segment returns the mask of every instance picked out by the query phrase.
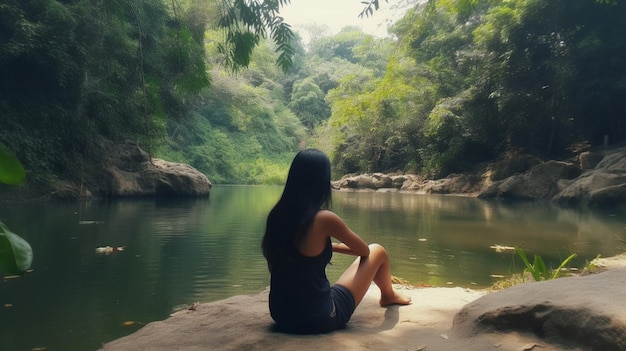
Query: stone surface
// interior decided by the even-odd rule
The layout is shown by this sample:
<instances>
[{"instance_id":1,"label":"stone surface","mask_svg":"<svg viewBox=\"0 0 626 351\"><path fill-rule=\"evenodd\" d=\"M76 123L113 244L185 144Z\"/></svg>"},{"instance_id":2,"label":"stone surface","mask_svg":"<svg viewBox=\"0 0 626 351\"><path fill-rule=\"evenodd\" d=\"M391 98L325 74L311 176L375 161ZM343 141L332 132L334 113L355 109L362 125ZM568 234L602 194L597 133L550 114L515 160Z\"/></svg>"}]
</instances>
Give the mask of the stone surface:
<instances>
[{"instance_id":1,"label":"stone surface","mask_svg":"<svg viewBox=\"0 0 626 351\"><path fill-rule=\"evenodd\" d=\"M519 154L508 154L494 162L483 167L475 173L467 174L453 174L441 179L427 179L415 174L410 174L386 176L382 173L349 175L333 183L333 188L353 191L364 190L406 191L424 194L447 194L468 195L486 199L491 198L534 200L545 200L568 205L611 206L618 206L626 204L626 147L610 149L605 149L592 152L586 151L567 161L558 161L552 160L543 162L534 156Z\"/></svg>"},{"instance_id":2,"label":"stone surface","mask_svg":"<svg viewBox=\"0 0 626 351\"><path fill-rule=\"evenodd\" d=\"M572 205L581 204L587 204L593 206L613 206L626 203L626 148L620 148L620 149L608 151L602 154L602 158L593 169L588 170L579 177L568 183L559 193L554 196L553 201L559 203Z\"/></svg>"},{"instance_id":3,"label":"stone surface","mask_svg":"<svg viewBox=\"0 0 626 351\"><path fill-rule=\"evenodd\" d=\"M565 179L566 180L574 179L581 173L579 168L570 163L557 161L550 161L533 166L527 173L512 176L492 184L488 187L482 190L478 196L482 198L496 197L498 198L521 199L533 200L540 199L549 199L556 195L559 191L559 180Z\"/></svg>"},{"instance_id":4,"label":"stone surface","mask_svg":"<svg viewBox=\"0 0 626 351\"><path fill-rule=\"evenodd\" d=\"M626 350L626 256L598 261L611 269L607 272L535 283L525 283L496 293L459 288L432 288L398 287L403 293L412 297L413 305L382 308L378 306L379 290L372 286L345 329L322 335L292 335L275 332L268 310L268 290L254 295L236 296L220 301L200 304L192 310L185 310L175 313L168 319L148 324L134 334L109 342L102 347L101 351L136 350L164 351L169 350L413 350L486 350L511 351L534 350L551 351L574 350Z\"/></svg>"},{"instance_id":5,"label":"stone surface","mask_svg":"<svg viewBox=\"0 0 626 351\"><path fill-rule=\"evenodd\" d=\"M626 350L626 268L619 268L596 274L521 284L505 290L486 295L466 305L454 318L454 328L461 331L457 335L469 337L478 333L493 332L505 333L510 332L530 333L548 342L571 348L590 350Z\"/></svg>"},{"instance_id":6,"label":"stone surface","mask_svg":"<svg viewBox=\"0 0 626 351\"><path fill-rule=\"evenodd\" d=\"M605 156L600 152L594 152L586 151L581 153L578 157L579 167L583 170L587 170L594 169L597 165Z\"/></svg>"},{"instance_id":7,"label":"stone surface","mask_svg":"<svg viewBox=\"0 0 626 351\"><path fill-rule=\"evenodd\" d=\"M151 159L148 154L136 145L127 143L115 146L104 164L103 177L96 182L97 186L92 192L104 197L135 197L158 196L184 196L191 197L208 196L212 185L206 176L194 168L186 164L169 162L159 159Z\"/></svg>"}]
</instances>

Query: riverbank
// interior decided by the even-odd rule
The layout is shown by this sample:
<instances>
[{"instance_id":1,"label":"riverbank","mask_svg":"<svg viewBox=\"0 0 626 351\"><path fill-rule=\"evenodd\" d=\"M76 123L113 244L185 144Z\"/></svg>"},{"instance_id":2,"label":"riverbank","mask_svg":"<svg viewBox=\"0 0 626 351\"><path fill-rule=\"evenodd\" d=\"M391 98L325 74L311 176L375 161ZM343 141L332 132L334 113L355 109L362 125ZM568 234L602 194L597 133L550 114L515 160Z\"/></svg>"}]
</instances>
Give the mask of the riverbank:
<instances>
[{"instance_id":1,"label":"riverbank","mask_svg":"<svg viewBox=\"0 0 626 351\"><path fill-rule=\"evenodd\" d=\"M55 176L45 175L36 180L27 178L25 183L17 186L11 186L0 184L0 201L34 201L57 200L73 201L112 198L153 198L174 197L197 198L209 196L212 184L208 178L196 169L187 164L170 162L152 157L135 143L128 142L119 144L109 145L104 158L93 162L90 170L84 170L82 174L62 179Z\"/></svg>"},{"instance_id":2,"label":"riverbank","mask_svg":"<svg viewBox=\"0 0 626 351\"><path fill-rule=\"evenodd\" d=\"M586 206L612 208L626 207L626 147L621 146L581 152L567 159L561 160L542 160L532 155L512 152L501 156L498 160L477 166L474 172L462 174L453 174L441 179L429 179L417 174L386 174L380 173L347 175L332 183L336 190L357 191L399 191L432 194L467 195L485 199L544 200L567 206Z\"/></svg>"},{"instance_id":3,"label":"riverbank","mask_svg":"<svg viewBox=\"0 0 626 351\"><path fill-rule=\"evenodd\" d=\"M329 334L305 336L279 333L272 330L273 323L267 310L268 290L254 295L241 295L210 303L201 303L175 313L167 320L150 323L135 333L103 345L100 351L111 351L145 349L154 351L177 350L294 350L298 349L381 350L508 350L515 351L540 349L545 350L626 350L626 254L598 261L598 273L549 281L525 283L494 293L457 287L443 288L421 288L404 285L396 287L412 297L413 303L408 306L379 307L377 303L379 296L378 289L372 286L356 311L347 328Z\"/></svg>"}]
</instances>

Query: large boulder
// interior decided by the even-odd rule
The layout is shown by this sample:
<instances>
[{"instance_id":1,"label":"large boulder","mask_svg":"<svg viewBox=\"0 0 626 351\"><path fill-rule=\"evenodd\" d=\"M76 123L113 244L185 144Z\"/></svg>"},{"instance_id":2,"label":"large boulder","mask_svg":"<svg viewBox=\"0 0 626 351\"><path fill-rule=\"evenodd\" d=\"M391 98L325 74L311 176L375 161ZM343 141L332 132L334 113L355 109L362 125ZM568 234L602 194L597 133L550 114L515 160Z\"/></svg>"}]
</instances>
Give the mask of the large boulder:
<instances>
[{"instance_id":1,"label":"large boulder","mask_svg":"<svg viewBox=\"0 0 626 351\"><path fill-rule=\"evenodd\" d=\"M310 335L293 335L276 332L268 310L268 290L253 295L237 296L209 303L194 304L187 309L175 313L167 319L150 323L132 334L105 344L100 351L149 350L153 351L180 350L188 351L203 350L412 350L516 351L527 350L561 351L570 350L626 350L626 269L624 257L617 257L606 265L611 271L581 277L564 278L536 283L525 283L493 294L461 288L416 288L395 286L413 299L411 305L382 308L378 306L380 291L373 285L359 305L346 328L328 334Z\"/></svg>"},{"instance_id":2,"label":"large boulder","mask_svg":"<svg viewBox=\"0 0 626 351\"><path fill-rule=\"evenodd\" d=\"M445 178L434 180L429 180L422 182L420 191L426 194L465 194L472 193L476 190L475 187L477 180L475 176L462 174L451 174Z\"/></svg>"},{"instance_id":3,"label":"large boulder","mask_svg":"<svg viewBox=\"0 0 626 351\"><path fill-rule=\"evenodd\" d=\"M513 151L505 153L494 162L487 165L482 175L486 184L487 183L496 182L516 175L525 173L535 166L543 162L538 157L531 155Z\"/></svg>"},{"instance_id":4,"label":"large boulder","mask_svg":"<svg viewBox=\"0 0 626 351\"><path fill-rule=\"evenodd\" d=\"M378 188L375 183L373 178L369 175L357 175L353 176L346 176L334 183L334 187L338 189L361 190L367 189L374 190Z\"/></svg>"},{"instance_id":5,"label":"large boulder","mask_svg":"<svg viewBox=\"0 0 626 351\"><path fill-rule=\"evenodd\" d=\"M169 162L160 159L150 158L148 154L132 142L115 146L107 158L104 167L103 176L99 182L99 187L93 191L104 197L135 197L158 196L178 196L195 197L208 196L212 185L206 176L194 168L186 164Z\"/></svg>"},{"instance_id":6,"label":"large boulder","mask_svg":"<svg viewBox=\"0 0 626 351\"><path fill-rule=\"evenodd\" d=\"M579 167L583 170L587 170L594 169L600 162L604 158L604 154L600 152L585 151L578 155L577 159L579 164Z\"/></svg>"},{"instance_id":7,"label":"large boulder","mask_svg":"<svg viewBox=\"0 0 626 351\"><path fill-rule=\"evenodd\" d=\"M595 206L612 206L626 203L626 147L604 152L602 158L595 166L595 168L588 170L579 177L571 181L563 183L563 189L554 196L553 200L558 203L574 205L581 204ZM597 162L583 162L588 167ZM598 159L600 154L595 154L593 158Z\"/></svg>"},{"instance_id":8,"label":"large boulder","mask_svg":"<svg viewBox=\"0 0 626 351\"><path fill-rule=\"evenodd\" d=\"M478 197L483 198L491 198L495 197L500 198L525 199L549 199L556 195L560 190L561 180L568 180L573 179L580 175L580 169L571 163L559 161L547 161L549 162L540 163L531 168L529 172L512 176L492 183L484 187L480 192Z\"/></svg>"},{"instance_id":9,"label":"large boulder","mask_svg":"<svg viewBox=\"0 0 626 351\"><path fill-rule=\"evenodd\" d=\"M501 334L510 332L531 334L550 343L560 344L572 349L599 350L626 350L626 268L617 268L602 273L521 284L504 290L483 296L464 306L455 316L454 325L455 335L462 337L469 337L480 333L493 332Z\"/></svg>"},{"instance_id":10,"label":"large boulder","mask_svg":"<svg viewBox=\"0 0 626 351\"><path fill-rule=\"evenodd\" d=\"M394 177L394 184L399 185L399 189L406 191L417 191L421 189L425 180L424 177L414 174L409 174L405 175L399 176Z\"/></svg>"}]
</instances>

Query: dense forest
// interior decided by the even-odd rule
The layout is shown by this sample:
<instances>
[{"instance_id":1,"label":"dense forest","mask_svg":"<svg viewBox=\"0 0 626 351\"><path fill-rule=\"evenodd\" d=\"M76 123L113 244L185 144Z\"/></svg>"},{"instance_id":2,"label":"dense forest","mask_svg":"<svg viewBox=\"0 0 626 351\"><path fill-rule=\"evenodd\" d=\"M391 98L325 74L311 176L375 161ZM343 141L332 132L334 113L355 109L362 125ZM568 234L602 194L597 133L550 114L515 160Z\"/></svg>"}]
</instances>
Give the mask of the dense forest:
<instances>
[{"instance_id":1,"label":"dense forest","mask_svg":"<svg viewBox=\"0 0 626 351\"><path fill-rule=\"evenodd\" d=\"M318 147L330 154L336 173L410 171L434 177L471 170L476 164L496 158L507 151L521 151L548 158L564 155L575 145L624 142L626 134L626 1L617 0L431 0L421 2L390 28L391 37L377 38L350 27L331 37L311 28L311 42L303 43L280 18L279 9L286 1L126 0L3 0L0 6L0 140L25 165L30 183L46 183L58 178L77 181L93 172L111 144L132 140L154 157L191 164L215 183L282 183L292 154L304 145Z\"/></svg>"}]
</instances>

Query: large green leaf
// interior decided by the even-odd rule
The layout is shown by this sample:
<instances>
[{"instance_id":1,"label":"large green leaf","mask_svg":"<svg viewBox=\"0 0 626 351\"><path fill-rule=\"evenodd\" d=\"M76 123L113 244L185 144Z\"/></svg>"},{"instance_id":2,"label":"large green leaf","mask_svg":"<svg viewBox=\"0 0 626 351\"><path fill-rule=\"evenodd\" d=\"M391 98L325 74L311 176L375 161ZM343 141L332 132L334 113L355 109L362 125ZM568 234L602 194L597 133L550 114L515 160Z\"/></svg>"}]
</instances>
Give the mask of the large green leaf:
<instances>
[{"instance_id":1,"label":"large green leaf","mask_svg":"<svg viewBox=\"0 0 626 351\"><path fill-rule=\"evenodd\" d=\"M32 263L33 256L33 252L30 244L20 237L12 232L0 221L0 270L10 274L20 274L29 269Z\"/></svg>"},{"instance_id":2,"label":"large green leaf","mask_svg":"<svg viewBox=\"0 0 626 351\"><path fill-rule=\"evenodd\" d=\"M25 172L21 164L17 158L13 154L4 144L0 143L0 182L12 185L20 184L25 178Z\"/></svg>"}]
</instances>

